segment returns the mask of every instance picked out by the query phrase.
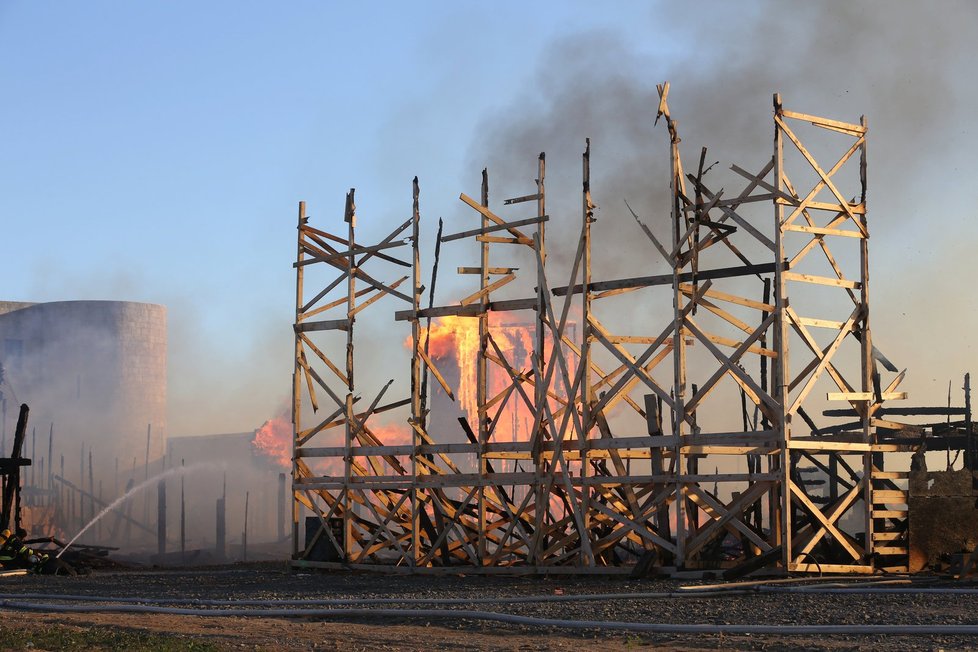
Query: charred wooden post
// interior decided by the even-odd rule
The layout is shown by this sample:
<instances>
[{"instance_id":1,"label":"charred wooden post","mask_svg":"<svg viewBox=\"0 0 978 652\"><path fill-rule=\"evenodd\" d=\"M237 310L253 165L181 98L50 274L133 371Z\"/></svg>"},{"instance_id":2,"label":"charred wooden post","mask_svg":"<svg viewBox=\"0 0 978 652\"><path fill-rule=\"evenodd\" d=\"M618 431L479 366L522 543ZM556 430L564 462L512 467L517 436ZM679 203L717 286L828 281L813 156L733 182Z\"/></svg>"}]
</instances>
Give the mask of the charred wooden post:
<instances>
[{"instance_id":1,"label":"charred wooden post","mask_svg":"<svg viewBox=\"0 0 978 652\"><path fill-rule=\"evenodd\" d=\"M158 554L162 557L166 552L167 526L166 495L166 484L165 480L160 480L157 485L157 544Z\"/></svg>"},{"instance_id":2,"label":"charred wooden post","mask_svg":"<svg viewBox=\"0 0 978 652\"><path fill-rule=\"evenodd\" d=\"M29 412L27 404L21 404L15 430L10 458L0 458L0 488L3 492L0 496L0 529L20 530L21 526L21 467L31 466L31 460L23 457L22 453L25 443Z\"/></svg>"},{"instance_id":3,"label":"charred wooden post","mask_svg":"<svg viewBox=\"0 0 978 652\"><path fill-rule=\"evenodd\" d=\"M246 496L244 512L244 521L242 533L242 561L247 561L248 557L248 522L249 512L250 492L246 492Z\"/></svg>"},{"instance_id":4,"label":"charred wooden post","mask_svg":"<svg viewBox=\"0 0 978 652\"><path fill-rule=\"evenodd\" d=\"M976 457L978 457L978 450L976 450L976 443L974 437L974 431L972 421L971 394L970 373L966 373L964 377L964 386L963 384L965 407L965 427L967 440L966 449L966 468L972 471L976 470Z\"/></svg>"},{"instance_id":5,"label":"charred wooden post","mask_svg":"<svg viewBox=\"0 0 978 652\"><path fill-rule=\"evenodd\" d=\"M226 497L222 496L216 500L215 521L216 525L215 534L215 556L218 560L222 560L226 558L227 549L226 544Z\"/></svg>"},{"instance_id":6,"label":"charred wooden post","mask_svg":"<svg viewBox=\"0 0 978 652\"><path fill-rule=\"evenodd\" d=\"M186 513L185 490L185 476L181 475L180 515L180 542L181 562L186 562ZM284 513L281 513L279 521L280 532L284 525ZM284 503L284 491L280 491L280 504ZM181 458L181 467L184 467L184 460ZM284 477L284 474L280 474L280 477ZM284 490L284 487L279 488Z\"/></svg>"},{"instance_id":7,"label":"charred wooden post","mask_svg":"<svg viewBox=\"0 0 978 652\"><path fill-rule=\"evenodd\" d=\"M303 350L302 333L295 327L294 332L294 359L292 379L292 393L291 416L293 427L291 468L293 480L298 479L297 450L299 443L299 431L302 423L302 368L301 363L304 354ZM302 233L307 222L305 201L300 201L298 207L296 270L296 287L295 324L298 324L303 313L305 256ZM299 541L299 525L301 504L298 490L293 481L292 510L292 525L293 559L298 559L300 554Z\"/></svg>"},{"instance_id":8,"label":"charred wooden post","mask_svg":"<svg viewBox=\"0 0 978 652\"><path fill-rule=\"evenodd\" d=\"M286 473L280 473L278 477L278 489L277 512L276 524L277 526L277 535L276 540L280 542L285 540L286 536L286 511L287 507L286 496Z\"/></svg>"}]
</instances>

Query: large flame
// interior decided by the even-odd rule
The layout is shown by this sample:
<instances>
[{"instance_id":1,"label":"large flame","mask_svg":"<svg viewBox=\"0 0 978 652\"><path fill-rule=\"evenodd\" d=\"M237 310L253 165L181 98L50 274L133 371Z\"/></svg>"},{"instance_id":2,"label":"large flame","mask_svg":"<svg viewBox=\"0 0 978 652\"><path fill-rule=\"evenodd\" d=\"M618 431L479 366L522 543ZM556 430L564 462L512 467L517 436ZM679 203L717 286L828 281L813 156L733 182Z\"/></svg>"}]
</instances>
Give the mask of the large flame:
<instances>
[{"instance_id":1,"label":"large flame","mask_svg":"<svg viewBox=\"0 0 978 652\"><path fill-rule=\"evenodd\" d=\"M290 468L292 463L292 440L293 432L290 414L287 408L278 415L266 421L261 427L257 429L252 444L255 449L268 457L278 465L284 468Z\"/></svg>"},{"instance_id":2,"label":"large flame","mask_svg":"<svg viewBox=\"0 0 978 652\"><path fill-rule=\"evenodd\" d=\"M428 332L422 328L420 340L423 347L428 336L428 354L435 361L451 360L458 370L457 400L472 429L478 428L478 388L477 368L480 352L479 319L468 317L446 316L434 320ZM527 371L531 368L535 330L533 325L505 323L503 314L489 313L489 331L502 356L515 372ZM510 397L503 411L493 416L498 425L495 431L498 439L525 439L528 435L528 423L532 416L517 394ZM506 371L498 365L490 364L488 368L487 388L489 400L506 390L512 381ZM487 354L494 358L499 357L494 347L489 344ZM524 390L531 396L532 391L527 383ZM410 338L404 343L410 348Z\"/></svg>"}]
</instances>

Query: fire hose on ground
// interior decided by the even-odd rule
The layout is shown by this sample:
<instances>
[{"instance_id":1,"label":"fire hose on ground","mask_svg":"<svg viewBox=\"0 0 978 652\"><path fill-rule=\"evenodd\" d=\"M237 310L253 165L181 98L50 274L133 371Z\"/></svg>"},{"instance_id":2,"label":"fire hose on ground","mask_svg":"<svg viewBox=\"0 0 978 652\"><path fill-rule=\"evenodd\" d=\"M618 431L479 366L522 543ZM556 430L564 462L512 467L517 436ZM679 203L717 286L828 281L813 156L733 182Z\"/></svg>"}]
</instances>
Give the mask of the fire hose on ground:
<instances>
[{"instance_id":1,"label":"fire hose on ground","mask_svg":"<svg viewBox=\"0 0 978 652\"><path fill-rule=\"evenodd\" d=\"M800 635L978 635L978 624L934 624L914 625L892 624L790 624L782 625L657 623L556 619L468 609L394 608L362 608L349 605L409 604L428 605L518 604L555 602L691 598L742 595L748 591L738 588L734 590L716 590L710 587L705 590L687 591L518 596L494 598L354 598L266 600L224 600L43 594L38 593L0 594L0 609L47 613L120 613L215 617L312 618L328 620L347 620L353 618L391 618L456 621L462 619L561 629L620 631L655 634ZM978 594L978 588L905 587L899 588L856 587L844 588L818 586L774 587L759 583L752 589L767 592L898 594ZM54 601L101 603L97 604L58 604ZM166 604L191 604L199 607L167 607ZM298 606L320 607L327 606L334 608L294 608Z\"/></svg>"}]
</instances>

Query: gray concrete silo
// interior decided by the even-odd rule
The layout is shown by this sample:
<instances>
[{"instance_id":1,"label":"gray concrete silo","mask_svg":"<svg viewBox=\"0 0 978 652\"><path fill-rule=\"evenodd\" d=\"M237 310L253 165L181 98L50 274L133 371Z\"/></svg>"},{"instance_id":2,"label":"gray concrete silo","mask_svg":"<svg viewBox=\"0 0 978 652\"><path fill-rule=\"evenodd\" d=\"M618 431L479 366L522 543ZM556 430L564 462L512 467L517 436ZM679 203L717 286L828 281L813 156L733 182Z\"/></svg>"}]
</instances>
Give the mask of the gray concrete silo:
<instances>
[{"instance_id":1,"label":"gray concrete silo","mask_svg":"<svg viewBox=\"0 0 978 652\"><path fill-rule=\"evenodd\" d=\"M0 301L0 359L6 380L0 387L8 406L5 426L9 443L18 403L27 403L31 409L31 425L38 431L37 456L47 452L49 427L53 422L55 459L48 461L48 469L64 454L67 477L75 479L87 460L78 460L82 445L92 452L98 478L107 474L117 462L122 470L129 472L134 460L141 471L146 454L146 436L148 423L152 429L150 460L160 460L165 449L166 419L166 308L160 305L114 301L67 301L33 304Z\"/></svg>"}]
</instances>

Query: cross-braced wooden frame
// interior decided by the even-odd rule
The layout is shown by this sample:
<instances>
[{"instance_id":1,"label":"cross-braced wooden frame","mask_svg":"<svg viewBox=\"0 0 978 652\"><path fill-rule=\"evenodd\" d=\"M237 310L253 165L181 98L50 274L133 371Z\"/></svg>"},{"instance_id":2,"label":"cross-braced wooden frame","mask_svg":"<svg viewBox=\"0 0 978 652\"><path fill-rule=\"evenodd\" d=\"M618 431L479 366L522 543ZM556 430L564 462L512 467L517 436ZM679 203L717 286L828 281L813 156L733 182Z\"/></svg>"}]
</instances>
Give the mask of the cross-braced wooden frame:
<instances>
[{"instance_id":1,"label":"cross-braced wooden frame","mask_svg":"<svg viewBox=\"0 0 978 652\"><path fill-rule=\"evenodd\" d=\"M659 86L658 116L669 134L671 207L669 220L635 220L653 255L667 265L671 273L605 281L592 279L592 233L596 209L591 197L589 141L582 157L581 223L566 284L554 285L547 270L545 156L538 158L535 191L490 207L488 171L483 171L479 199L460 194L473 227L439 237L430 278L421 265L419 188L414 180L412 216L376 245L356 243L354 192L345 201L346 238L311 227L300 202L293 391L296 564L434 571L461 568L481 572L623 572L654 567L675 571L725 569L734 574L773 564L794 571L868 572L906 567L904 473L884 470L883 454L909 447L875 442L874 428L900 426L874 417L883 401L902 398L899 373L884 386L877 364L896 371L873 346L869 326L865 119L857 125L786 111L776 96L774 156L753 170L731 166L739 187L732 193L710 181L704 148L693 171L684 167L667 83ZM361 406L354 381L354 324L359 313L387 295L410 305L393 316L411 325L410 398L391 401L385 395L393 380L365 395L371 403ZM476 323L475 409L449 428L432 423L432 392L457 400L452 374L429 349L432 319L450 316ZM457 269L464 278L478 277L478 285L454 304L433 305L440 249L459 241L475 243L479 265ZM626 294L653 307L656 318L625 334L604 300ZM310 560L315 540L299 545L298 525L302 509L319 518L340 563ZM409 441L387 442L375 424L376 415L409 406ZM507 349L497 316L510 313L533 337L526 357ZM847 401L859 417L857 423L820 425L816 418L820 401ZM303 275L310 265L330 266L340 275L307 296ZM510 427L502 415L517 406L529 416L524 428ZM533 265L521 275L510 250L530 251ZM377 279L396 265L410 267L412 274L387 283ZM841 154L824 166L814 155L841 143ZM412 261L397 259L390 250L411 245ZM800 125L811 131L817 147L805 143ZM532 289L532 296L507 297L515 288ZM328 346L315 339L330 334L343 336ZM821 143L824 131L840 140ZM411 291L398 290L411 277ZM829 292L815 298L809 288Z\"/></svg>"}]
</instances>

